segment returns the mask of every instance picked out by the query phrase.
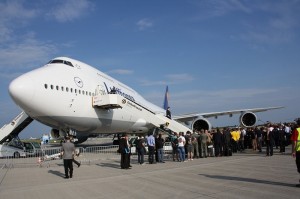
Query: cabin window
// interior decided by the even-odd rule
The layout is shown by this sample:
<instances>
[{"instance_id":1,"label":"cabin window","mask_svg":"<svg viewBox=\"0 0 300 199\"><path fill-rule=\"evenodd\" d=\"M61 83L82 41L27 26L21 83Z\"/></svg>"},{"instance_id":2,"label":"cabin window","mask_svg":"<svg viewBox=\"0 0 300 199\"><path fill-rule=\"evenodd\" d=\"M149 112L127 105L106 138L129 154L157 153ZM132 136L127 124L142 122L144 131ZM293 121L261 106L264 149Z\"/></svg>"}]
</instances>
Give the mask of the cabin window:
<instances>
[{"instance_id":1,"label":"cabin window","mask_svg":"<svg viewBox=\"0 0 300 199\"><path fill-rule=\"evenodd\" d=\"M52 85L50 87L53 91L53 85Z\"/></svg>"},{"instance_id":2,"label":"cabin window","mask_svg":"<svg viewBox=\"0 0 300 199\"><path fill-rule=\"evenodd\" d=\"M62 86L61 85L61 90L64 91L64 87Z\"/></svg>"},{"instance_id":3,"label":"cabin window","mask_svg":"<svg viewBox=\"0 0 300 199\"><path fill-rule=\"evenodd\" d=\"M48 85L46 84L44 84L45 89L49 88L48 87Z\"/></svg>"},{"instance_id":4,"label":"cabin window","mask_svg":"<svg viewBox=\"0 0 300 199\"><path fill-rule=\"evenodd\" d=\"M70 90L71 94L73 91L73 89L71 87Z\"/></svg>"},{"instance_id":5,"label":"cabin window","mask_svg":"<svg viewBox=\"0 0 300 199\"><path fill-rule=\"evenodd\" d=\"M69 90L68 86L67 88L66 86L66 92L70 91Z\"/></svg>"},{"instance_id":6,"label":"cabin window","mask_svg":"<svg viewBox=\"0 0 300 199\"><path fill-rule=\"evenodd\" d=\"M59 90L59 86L56 86L56 90Z\"/></svg>"}]
</instances>

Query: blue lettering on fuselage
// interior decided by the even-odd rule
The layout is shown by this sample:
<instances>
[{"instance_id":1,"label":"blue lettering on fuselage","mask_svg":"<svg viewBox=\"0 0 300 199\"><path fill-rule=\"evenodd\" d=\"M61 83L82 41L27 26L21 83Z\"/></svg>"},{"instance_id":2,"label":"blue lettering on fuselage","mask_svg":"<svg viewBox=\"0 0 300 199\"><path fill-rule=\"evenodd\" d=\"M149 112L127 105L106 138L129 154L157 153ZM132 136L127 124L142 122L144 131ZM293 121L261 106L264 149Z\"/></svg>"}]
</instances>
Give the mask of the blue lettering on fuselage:
<instances>
[{"instance_id":1,"label":"blue lettering on fuselage","mask_svg":"<svg viewBox=\"0 0 300 199\"><path fill-rule=\"evenodd\" d=\"M114 86L111 88L110 86L110 92L105 82L103 82L106 88L108 94L118 94L131 101L135 102L134 96L133 98L131 95L130 95L124 92L123 93L121 89Z\"/></svg>"}]
</instances>

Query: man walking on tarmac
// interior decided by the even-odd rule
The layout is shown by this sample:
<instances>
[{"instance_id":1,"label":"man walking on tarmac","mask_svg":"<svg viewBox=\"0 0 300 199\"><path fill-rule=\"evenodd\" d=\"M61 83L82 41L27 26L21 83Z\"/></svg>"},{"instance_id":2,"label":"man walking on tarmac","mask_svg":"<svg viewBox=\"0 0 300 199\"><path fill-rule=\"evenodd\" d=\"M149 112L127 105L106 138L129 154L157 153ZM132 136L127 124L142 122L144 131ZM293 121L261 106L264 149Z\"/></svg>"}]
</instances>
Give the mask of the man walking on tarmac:
<instances>
[{"instance_id":1,"label":"man walking on tarmac","mask_svg":"<svg viewBox=\"0 0 300 199\"><path fill-rule=\"evenodd\" d=\"M298 172L300 175L300 119L299 117L296 121L297 125L295 129L293 130L291 138L292 144L292 155L295 159L296 157L296 163ZM299 184L295 185L298 187L300 187L300 178L299 180Z\"/></svg>"},{"instance_id":2,"label":"man walking on tarmac","mask_svg":"<svg viewBox=\"0 0 300 199\"><path fill-rule=\"evenodd\" d=\"M63 162L64 160L65 177L67 180L70 176L71 179L73 176L73 163L72 165L74 154L75 156L75 144L70 141L70 137L67 136L66 138L66 142L62 144L62 149L61 147Z\"/></svg>"}]
</instances>

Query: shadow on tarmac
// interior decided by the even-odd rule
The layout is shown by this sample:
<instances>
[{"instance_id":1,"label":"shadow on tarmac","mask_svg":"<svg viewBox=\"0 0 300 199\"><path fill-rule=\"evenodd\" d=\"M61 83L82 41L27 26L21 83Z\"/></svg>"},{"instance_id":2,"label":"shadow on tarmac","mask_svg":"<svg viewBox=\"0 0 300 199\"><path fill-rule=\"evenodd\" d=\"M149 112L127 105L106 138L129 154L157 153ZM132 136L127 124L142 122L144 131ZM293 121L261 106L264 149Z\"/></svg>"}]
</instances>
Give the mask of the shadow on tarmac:
<instances>
[{"instance_id":1,"label":"shadow on tarmac","mask_svg":"<svg viewBox=\"0 0 300 199\"><path fill-rule=\"evenodd\" d=\"M230 176L211 175L206 174L197 174L199 175L210 178L223 180L234 181L246 182L253 183L264 184L273 185L282 186L291 187L295 187L295 184L285 183L280 182L276 182L265 180L261 180L249 178L236 177Z\"/></svg>"},{"instance_id":2,"label":"shadow on tarmac","mask_svg":"<svg viewBox=\"0 0 300 199\"><path fill-rule=\"evenodd\" d=\"M120 169L120 162L115 162L117 163L100 163L95 165L103 167L108 167L113 168Z\"/></svg>"},{"instance_id":3,"label":"shadow on tarmac","mask_svg":"<svg viewBox=\"0 0 300 199\"><path fill-rule=\"evenodd\" d=\"M65 177L65 174L59 171L49 170L48 173L50 173L54 175L56 175L60 177Z\"/></svg>"}]
</instances>

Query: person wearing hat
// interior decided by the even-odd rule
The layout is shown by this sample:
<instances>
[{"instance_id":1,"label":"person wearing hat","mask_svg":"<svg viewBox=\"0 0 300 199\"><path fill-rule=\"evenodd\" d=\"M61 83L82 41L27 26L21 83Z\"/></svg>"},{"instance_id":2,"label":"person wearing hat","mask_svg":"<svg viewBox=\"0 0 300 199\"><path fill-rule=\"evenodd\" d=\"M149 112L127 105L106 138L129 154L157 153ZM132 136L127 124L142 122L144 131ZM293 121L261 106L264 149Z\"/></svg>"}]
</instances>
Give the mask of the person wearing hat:
<instances>
[{"instance_id":1,"label":"person wearing hat","mask_svg":"<svg viewBox=\"0 0 300 199\"><path fill-rule=\"evenodd\" d=\"M300 118L296 119L296 121L297 127L293 130L291 138L292 144L292 155L295 159L296 157L296 164L298 173L300 174ZM295 185L298 187L300 187L300 178L299 180L299 184Z\"/></svg>"},{"instance_id":2,"label":"person wearing hat","mask_svg":"<svg viewBox=\"0 0 300 199\"><path fill-rule=\"evenodd\" d=\"M73 176L73 163L72 165L74 154L75 156L75 144L70 141L70 137L67 136L65 139L65 143L62 143L61 151L64 164L65 176L66 179L74 177Z\"/></svg>"}]
</instances>

